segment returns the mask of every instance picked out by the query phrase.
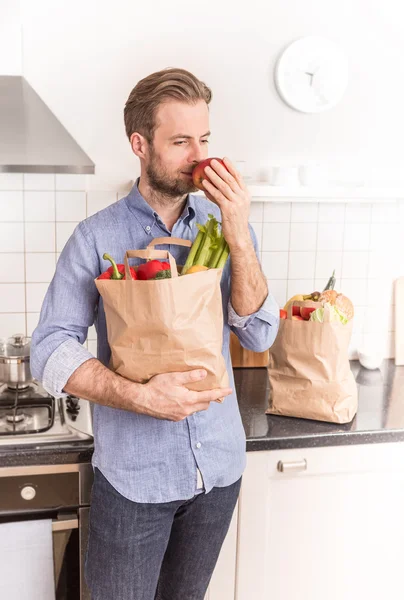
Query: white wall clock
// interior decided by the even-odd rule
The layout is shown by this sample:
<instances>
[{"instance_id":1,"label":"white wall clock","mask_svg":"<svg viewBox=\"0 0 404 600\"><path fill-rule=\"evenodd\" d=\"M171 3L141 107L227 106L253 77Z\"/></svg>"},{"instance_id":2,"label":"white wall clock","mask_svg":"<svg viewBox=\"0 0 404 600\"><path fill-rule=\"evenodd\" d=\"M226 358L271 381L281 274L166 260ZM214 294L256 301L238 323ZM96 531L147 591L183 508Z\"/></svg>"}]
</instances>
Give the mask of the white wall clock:
<instances>
[{"instance_id":1,"label":"white wall clock","mask_svg":"<svg viewBox=\"0 0 404 600\"><path fill-rule=\"evenodd\" d=\"M281 98L291 107L299 111L307 113L316 113L330 109L338 103L343 95L348 83L348 62L344 53L337 44L327 39L315 36L309 36L297 40L290 44L278 58L275 69L275 84Z\"/></svg>"}]
</instances>

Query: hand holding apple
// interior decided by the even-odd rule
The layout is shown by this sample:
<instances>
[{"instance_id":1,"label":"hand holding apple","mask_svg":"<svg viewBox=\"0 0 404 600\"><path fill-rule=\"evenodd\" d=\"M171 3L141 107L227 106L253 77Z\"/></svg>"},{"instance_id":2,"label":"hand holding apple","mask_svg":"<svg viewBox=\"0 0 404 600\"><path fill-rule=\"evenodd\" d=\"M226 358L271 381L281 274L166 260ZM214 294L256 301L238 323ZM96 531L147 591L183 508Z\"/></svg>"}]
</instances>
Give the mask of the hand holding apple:
<instances>
[{"instance_id":1,"label":"hand holding apple","mask_svg":"<svg viewBox=\"0 0 404 600\"><path fill-rule=\"evenodd\" d=\"M210 158L203 160L193 169L193 183L206 194L207 198L219 206L222 216L222 231L231 251L232 249L245 247L251 240L248 224L248 220L251 200L249 193L240 175L227 157L222 159Z\"/></svg>"}]
</instances>

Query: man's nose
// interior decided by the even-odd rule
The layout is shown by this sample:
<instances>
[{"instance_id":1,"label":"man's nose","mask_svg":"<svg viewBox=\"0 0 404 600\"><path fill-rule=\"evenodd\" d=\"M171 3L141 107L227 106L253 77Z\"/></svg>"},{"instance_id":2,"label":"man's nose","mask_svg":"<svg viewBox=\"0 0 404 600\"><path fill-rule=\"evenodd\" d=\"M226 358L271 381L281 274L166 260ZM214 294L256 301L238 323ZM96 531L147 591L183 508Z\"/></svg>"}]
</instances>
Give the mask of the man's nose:
<instances>
[{"instance_id":1,"label":"man's nose","mask_svg":"<svg viewBox=\"0 0 404 600\"><path fill-rule=\"evenodd\" d=\"M207 152L206 143L205 145L201 144L194 144L189 155L188 160L189 162L197 164L205 158L207 157Z\"/></svg>"}]
</instances>

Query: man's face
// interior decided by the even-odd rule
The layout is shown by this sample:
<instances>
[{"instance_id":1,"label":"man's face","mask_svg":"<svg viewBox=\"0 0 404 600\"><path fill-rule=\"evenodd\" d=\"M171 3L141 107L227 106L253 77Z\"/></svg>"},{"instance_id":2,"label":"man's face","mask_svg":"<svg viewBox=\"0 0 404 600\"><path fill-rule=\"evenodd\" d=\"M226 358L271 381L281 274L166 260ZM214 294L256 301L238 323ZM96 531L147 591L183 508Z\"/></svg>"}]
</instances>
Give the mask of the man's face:
<instances>
[{"instance_id":1,"label":"man's face","mask_svg":"<svg viewBox=\"0 0 404 600\"><path fill-rule=\"evenodd\" d=\"M175 101L165 103L159 107L156 117L157 127L154 134L153 144L149 144L149 152L145 165L150 185L157 191L173 198L193 192L197 190L192 180L191 172L197 163L208 157L209 115L207 104L203 100L194 105L191 105Z\"/></svg>"}]
</instances>

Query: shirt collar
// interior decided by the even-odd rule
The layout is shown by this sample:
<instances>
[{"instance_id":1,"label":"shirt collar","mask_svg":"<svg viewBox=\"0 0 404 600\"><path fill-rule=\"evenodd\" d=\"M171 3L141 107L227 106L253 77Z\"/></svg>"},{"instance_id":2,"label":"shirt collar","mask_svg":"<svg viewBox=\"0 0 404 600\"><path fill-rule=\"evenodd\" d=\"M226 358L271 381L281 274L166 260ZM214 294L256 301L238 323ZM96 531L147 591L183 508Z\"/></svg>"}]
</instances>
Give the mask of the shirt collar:
<instances>
[{"instance_id":1,"label":"shirt collar","mask_svg":"<svg viewBox=\"0 0 404 600\"><path fill-rule=\"evenodd\" d=\"M162 220L158 214L146 201L141 194L138 188L140 177L138 177L133 187L126 198L126 202L139 221L146 232L151 235L152 228L156 221L162 222ZM192 226L192 221L196 214L195 199L192 194L188 194L186 204L180 217L179 220L183 220L191 229Z\"/></svg>"}]
</instances>

